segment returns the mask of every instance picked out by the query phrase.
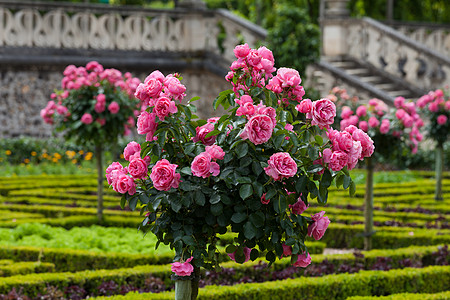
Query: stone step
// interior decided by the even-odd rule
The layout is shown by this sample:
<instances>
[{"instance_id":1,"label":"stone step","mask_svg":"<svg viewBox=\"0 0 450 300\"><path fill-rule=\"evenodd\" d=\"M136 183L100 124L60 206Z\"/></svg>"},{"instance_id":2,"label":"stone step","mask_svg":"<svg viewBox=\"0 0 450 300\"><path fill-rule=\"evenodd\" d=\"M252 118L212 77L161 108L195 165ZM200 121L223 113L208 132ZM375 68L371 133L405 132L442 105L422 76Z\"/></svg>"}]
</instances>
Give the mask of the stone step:
<instances>
[{"instance_id":1,"label":"stone step","mask_svg":"<svg viewBox=\"0 0 450 300\"><path fill-rule=\"evenodd\" d=\"M401 96L407 99L410 98L411 98L411 92L407 90L395 90L393 91L389 91L388 94L393 97L396 97Z\"/></svg>"},{"instance_id":2,"label":"stone step","mask_svg":"<svg viewBox=\"0 0 450 300\"><path fill-rule=\"evenodd\" d=\"M366 75L370 75L370 71L368 69L362 68L355 68L351 69L347 69L346 72L351 75L358 76Z\"/></svg>"},{"instance_id":3,"label":"stone step","mask_svg":"<svg viewBox=\"0 0 450 300\"><path fill-rule=\"evenodd\" d=\"M350 68L355 68L356 66L356 64L354 62L350 61L331 61L330 64L337 68L347 69Z\"/></svg>"},{"instance_id":4,"label":"stone step","mask_svg":"<svg viewBox=\"0 0 450 300\"><path fill-rule=\"evenodd\" d=\"M364 82L372 84L381 83L383 80L384 79L378 76L362 76L358 78Z\"/></svg>"},{"instance_id":5,"label":"stone step","mask_svg":"<svg viewBox=\"0 0 450 300\"><path fill-rule=\"evenodd\" d=\"M395 84L389 83L381 83L379 84L374 84L374 87L381 90L386 91L392 91L396 89L397 88L398 88Z\"/></svg>"}]
</instances>

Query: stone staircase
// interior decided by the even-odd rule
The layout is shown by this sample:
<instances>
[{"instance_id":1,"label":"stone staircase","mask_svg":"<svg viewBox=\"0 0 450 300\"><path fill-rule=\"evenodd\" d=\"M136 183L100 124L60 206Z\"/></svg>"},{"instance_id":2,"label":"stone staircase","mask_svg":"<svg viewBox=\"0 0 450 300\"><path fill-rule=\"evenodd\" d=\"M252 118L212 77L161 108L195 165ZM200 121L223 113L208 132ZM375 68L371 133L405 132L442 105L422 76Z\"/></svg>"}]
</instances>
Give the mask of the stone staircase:
<instances>
[{"instance_id":1,"label":"stone staircase","mask_svg":"<svg viewBox=\"0 0 450 300\"><path fill-rule=\"evenodd\" d=\"M307 86L312 86L321 91L324 97L335 86L345 88L350 95L355 95L364 101L373 98L379 98L391 105L394 99L399 96L409 99L416 99L427 92L450 84L450 30L434 27L435 33L427 29L427 45L423 44L423 35L407 34L409 30L398 30L369 18L350 18L346 4L349 0L325 0L325 10L321 17L322 37L322 56L319 62L308 67L307 74ZM436 45L431 45L432 41L436 41ZM419 36L422 40L415 40Z\"/></svg>"}]
</instances>

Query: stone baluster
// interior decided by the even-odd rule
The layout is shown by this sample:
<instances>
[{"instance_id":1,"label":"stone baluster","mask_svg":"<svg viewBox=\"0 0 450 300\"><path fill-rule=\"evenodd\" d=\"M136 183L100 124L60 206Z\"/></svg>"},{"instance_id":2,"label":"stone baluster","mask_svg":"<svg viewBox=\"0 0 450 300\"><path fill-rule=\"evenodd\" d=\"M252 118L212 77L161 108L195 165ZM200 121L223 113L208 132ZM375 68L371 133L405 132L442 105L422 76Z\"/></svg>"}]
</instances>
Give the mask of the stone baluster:
<instances>
[{"instance_id":1,"label":"stone baluster","mask_svg":"<svg viewBox=\"0 0 450 300\"><path fill-rule=\"evenodd\" d=\"M347 35L347 29L344 25L344 21L349 18L349 11L347 7L348 0L325 0L325 9L323 18L320 21L322 29L322 55L327 56L341 56L347 54L347 45L346 41Z\"/></svg>"}]
</instances>

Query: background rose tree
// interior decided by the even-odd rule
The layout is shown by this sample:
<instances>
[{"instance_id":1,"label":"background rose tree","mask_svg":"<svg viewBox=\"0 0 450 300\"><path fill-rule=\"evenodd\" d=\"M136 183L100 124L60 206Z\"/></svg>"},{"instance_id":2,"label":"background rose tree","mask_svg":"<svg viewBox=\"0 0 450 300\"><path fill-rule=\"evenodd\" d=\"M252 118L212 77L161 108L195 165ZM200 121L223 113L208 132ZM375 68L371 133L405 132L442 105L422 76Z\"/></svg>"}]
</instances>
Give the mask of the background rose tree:
<instances>
[{"instance_id":1,"label":"background rose tree","mask_svg":"<svg viewBox=\"0 0 450 300\"><path fill-rule=\"evenodd\" d=\"M423 126L423 122L417 113L414 102L407 102L402 96L395 99L395 107L389 107L382 101L378 99L372 99L366 104L351 106L345 104L337 107L338 113L341 117L340 126L341 130L347 131L351 132L357 128L367 133L373 141L374 147L370 151L375 153L372 157L365 160L367 169L364 211L365 217L365 250L371 249L371 236L373 232L373 175L375 162L388 161L402 156L406 151L417 152L418 144L422 139L422 135L419 130ZM333 135L333 131L328 133L328 136Z\"/></svg>"},{"instance_id":2,"label":"background rose tree","mask_svg":"<svg viewBox=\"0 0 450 300\"><path fill-rule=\"evenodd\" d=\"M96 60L88 63L85 67L67 66L61 83L62 89L54 92L51 96L52 100L48 102L47 106L41 110L41 116L46 123L55 125L55 130L63 133L64 137L88 148L94 147L98 174L98 205L97 214L100 222L103 218L103 187L104 169L102 163L102 153L106 145L115 145L119 137L127 134L135 125L135 116L140 112L141 103L134 96L135 91L140 82L138 78L133 78L130 73L123 74L115 69L105 69Z\"/></svg>"},{"instance_id":3,"label":"background rose tree","mask_svg":"<svg viewBox=\"0 0 450 300\"><path fill-rule=\"evenodd\" d=\"M425 128L426 136L436 142L435 159L435 175L436 179L435 198L437 200L443 200L442 189L442 174L444 162L443 148L450 135L450 98L448 89L446 90L447 96L442 89L437 89L419 98L416 103L424 117L427 120Z\"/></svg>"},{"instance_id":4,"label":"background rose tree","mask_svg":"<svg viewBox=\"0 0 450 300\"><path fill-rule=\"evenodd\" d=\"M115 190L124 194L121 202L122 208L128 203L132 210L139 206L144 217L140 228L145 232L152 231L161 243L168 244L176 252L172 269L177 274L176 279L192 279L192 298L196 297L199 288L194 279L198 279L200 267L209 269L218 268L224 257L216 247L227 242L220 237L228 232L236 237L225 245L230 258L240 264L263 256L271 264L278 258L289 257L295 266L306 267L312 261L304 242L307 236L317 240L322 238L330 222L324 211L310 216L303 215L312 198L324 205L327 201L328 189L335 178L338 186L343 185L354 193L355 187L347 170L369 155L373 146L369 137L359 128L345 134L335 130L329 141L324 141L323 134L335 120L336 108L332 101L325 99L314 101L302 98L305 94L298 71L281 67L275 74L274 61L271 51L264 47L252 50L246 44L235 47L236 58L226 78L232 85L232 89L221 92L214 102L214 107L223 106L228 112L222 116L203 120L196 119L193 98L185 105L181 104L185 89L177 74L165 76L158 71L151 73L137 89L136 95L148 108L139 116L137 124L138 132L145 135L145 141L140 144L133 142L126 147L124 155L130 162L127 167L115 162L106 169L109 182ZM324 155L341 142L337 138L343 134L349 138L350 147L341 151L337 159L333 153L328 161ZM187 287L181 288L176 280L177 299L183 299Z\"/></svg>"}]
</instances>

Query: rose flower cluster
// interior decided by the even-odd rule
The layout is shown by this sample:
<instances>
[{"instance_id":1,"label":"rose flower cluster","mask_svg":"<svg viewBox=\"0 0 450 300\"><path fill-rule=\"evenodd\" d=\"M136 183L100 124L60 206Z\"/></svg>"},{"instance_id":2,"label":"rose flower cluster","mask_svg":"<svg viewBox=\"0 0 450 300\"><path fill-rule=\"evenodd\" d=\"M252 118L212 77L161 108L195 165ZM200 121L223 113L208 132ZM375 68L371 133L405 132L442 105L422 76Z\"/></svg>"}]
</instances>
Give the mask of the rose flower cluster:
<instances>
[{"instance_id":1,"label":"rose flower cluster","mask_svg":"<svg viewBox=\"0 0 450 300\"><path fill-rule=\"evenodd\" d=\"M357 162L373 154L373 140L362 130L350 125L342 131L331 129L336 113L335 103L326 98L317 100L303 99L305 94L298 71L288 68L275 69L272 52L264 46L253 50L245 43L234 48L235 58L226 77L233 89L221 92L214 102L215 107L222 105L229 111L222 116L201 120L196 119L194 106L188 101L187 105L182 104L186 89L177 74L164 76L160 71L153 72L137 87L135 95L146 108L138 117L137 132L146 136L143 143L130 142L123 152L128 167L114 161L106 170L108 182L114 190L122 194L122 207L128 202L132 208L139 199L141 212L146 212L141 229L154 232L159 241L170 245L176 252L172 270L181 277L191 275L195 267L212 268L220 263L216 245L219 235L231 230L237 237L225 247L229 257L239 263L257 259L263 252L268 262L283 257L291 257L294 266L305 267L312 262L304 242L307 236L317 240L322 238L330 222L324 211L306 217L302 215L308 208L310 200L316 198L323 205L327 200L326 191L335 177L346 177L348 182L353 183L345 170L354 168ZM322 141L327 135L330 141Z\"/></svg>"}]
</instances>

